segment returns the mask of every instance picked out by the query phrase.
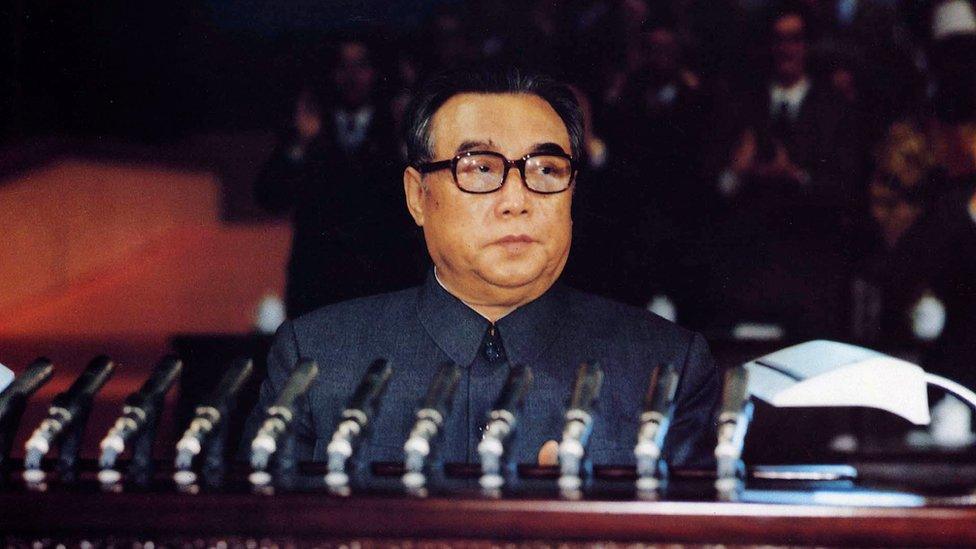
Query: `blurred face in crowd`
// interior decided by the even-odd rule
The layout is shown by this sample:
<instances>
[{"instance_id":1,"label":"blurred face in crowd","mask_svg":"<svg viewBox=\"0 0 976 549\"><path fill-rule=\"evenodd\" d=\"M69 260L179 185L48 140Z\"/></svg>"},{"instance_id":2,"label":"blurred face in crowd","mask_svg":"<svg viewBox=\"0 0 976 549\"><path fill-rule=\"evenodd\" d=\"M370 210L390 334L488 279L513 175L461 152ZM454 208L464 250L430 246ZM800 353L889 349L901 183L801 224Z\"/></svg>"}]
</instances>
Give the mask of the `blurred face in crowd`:
<instances>
[{"instance_id":1,"label":"blurred face in crowd","mask_svg":"<svg viewBox=\"0 0 976 549\"><path fill-rule=\"evenodd\" d=\"M369 99L372 93L376 74L370 60L368 47L358 41L340 44L336 66L333 73L333 77L340 100L345 107L354 108L364 105Z\"/></svg>"},{"instance_id":2,"label":"blurred face in crowd","mask_svg":"<svg viewBox=\"0 0 976 549\"><path fill-rule=\"evenodd\" d=\"M510 169L500 190L486 194L464 193L456 186L450 168L422 175L411 166L405 171L404 181L408 207L417 224L423 227L426 243L440 279L449 290L475 309L495 308L498 317L544 293L557 279L566 262L570 248L572 188L558 194L538 194L523 185L519 169ZM434 161L450 159L462 152L489 151L500 153L509 159L518 159L532 152L571 152L568 130L553 108L543 98L528 94L466 94L456 95L443 104L433 116L430 133Z\"/></svg>"},{"instance_id":3,"label":"blurred face in crowd","mask_svg":"<svg viewBox=\"0 0 976 549\"><path fill-rule=\"evenodd\" d=\"M803 18L797 14L787 14L775 20L772 30L772 49L775 77L781 83L787 85L795 83L805 75L807 47L805 32L805 24Z\"/></svg>"},{"instance_id":4,"label":"blurred face in crowd","mask_svg":"<svg viewBox=\"0 0 976 549\"><path fill-rule=\"evenodd\" d=\"M871 183L869 190L871 215L881 231L882 238L888 247L893 247L904 234L912 225L921 213L921 207L907 200L894 190L876 180Z\"/></svg>"},{"instance_id":5,"label":"blurred face in crowd","mask_svg":"<svg viewBox=\"0 0 976 549\"><path fill-rule=\"evenodd\" d=\"M622 27L624 34L630 36L636 35L641 29L643 24L647 21L650 11L650 9L646 0L624 0L619 4Z\"/></svg>"},{"instance_id":6,"label":"blurred face in crowd","mask_svg":"<svg viewBox=\"0 0 976 549\"><path fill-rule=\"evenodd\" d=\"M851 69L844 67L838 67L830 75L830 81L833 88L848 102L854 102L857 96L857 88L854 74Z\"/></svg>"},{"instance_id":7,"label":"blurred face in crowd","mask_svg":"<svg viewBox=\"0 0 976 549\"><path fill-rule=\"evenodd\" d=\"M465 33L460 17L454 14L442 14L432 21L432 33L434 38L430 42L438 66L447 69L459 67L472 58L471 46Z\"/></svg>"},{"instance_id":8,"label":"blurred face in crowd","mask_svg":"<svg viewBox=\"0 0 976 549\"><path fill-rule=\"evenodd\" d=\"M976 174L976 122L953 124L942 122L935 120L932 127L935 143L941 162L945 167L948 175L953 178Z\"/></svg>"},{"instance_id":9,"label":"blurred face in crowd","mask_svg":"<svg viewBox=\"0 0 976 549\"><path fill-rule=\"evenodd\" d=\"M647 55L648 67L651 73L662 78L669 78L675 74L678 69L679 47L674 33L668 29L662 28L657 28L648 33L644 38Z\"/></svg>"}]
</instances>

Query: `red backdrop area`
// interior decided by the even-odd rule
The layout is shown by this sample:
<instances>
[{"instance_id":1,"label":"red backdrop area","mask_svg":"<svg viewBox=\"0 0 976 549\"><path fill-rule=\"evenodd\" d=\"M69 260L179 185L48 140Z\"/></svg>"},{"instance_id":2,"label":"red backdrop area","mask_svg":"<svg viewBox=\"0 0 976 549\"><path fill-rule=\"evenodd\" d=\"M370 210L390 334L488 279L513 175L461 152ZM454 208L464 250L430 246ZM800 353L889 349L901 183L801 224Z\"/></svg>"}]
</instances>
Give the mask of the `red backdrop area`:
<instances>
[{"instance_id":1,"label":"red backdrop area","mask_svg":"<svg viewBox=\"0 0 976 549\"><path fill-rule=\"evenodd\" d=\"M53 395L65 389L94 355L106 352L120 363L115 374L98 398L86 440L106 431L125 396L140 385L157 359L169 350L168 341L172 334L245 333L251 329L257 305L265 295L283 295L285 266L290 242L290 228L286 222L225 223L221 216L221 181L209 171L166 167L152 164L104 162L61 158L19 174L0 185L0 362L19 373L35 356L46 355L55 362L55 378L33 398L17 438L22 440L41 418ZM98 441L88 440L83 453L89 455Z\"/></svg>"}]
</instances>

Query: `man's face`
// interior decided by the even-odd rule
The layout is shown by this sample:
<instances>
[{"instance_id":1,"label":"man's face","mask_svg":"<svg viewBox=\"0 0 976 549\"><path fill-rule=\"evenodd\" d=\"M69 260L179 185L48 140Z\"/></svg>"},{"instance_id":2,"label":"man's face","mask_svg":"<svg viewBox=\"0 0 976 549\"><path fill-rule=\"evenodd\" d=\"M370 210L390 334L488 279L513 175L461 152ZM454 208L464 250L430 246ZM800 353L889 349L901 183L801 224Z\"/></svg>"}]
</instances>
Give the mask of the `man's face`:
<instances>
[{"instance_id":1,"label":"man's face","mask_svg":"<svg viewBox=\"0 0 976 549\"><path fill-rule=\"evenodd\" d=\"M772 50L775 70L777 78L786 81L793 81L799 79L805 74L806 50L807 49L804 20L799 14L787 14L775 21L773 27L773 38Z\"/></svg>"},{"instance_id":2,"label":"man's face","mask_svg":"<svg viewBox=\"0 0 976 549\"><path fill-rule=\"evenodd\" d=\"M881 235L887 246L894 247L899 240L915 221L921 212L920 207L907 201L892 190L877 182L872 182L869 187L870 207L871 216L877 224L881 231Z\"/></svg>"},{"instance_id":3,"label":"man's face","mask_svg":"<svg viewBox=\"0 0 976 549\"><path fill-rule=\"evenodd\" d=\"M371 94L375 77L375 71L369 59L369 51L364 44L356 42L343 43L339 49L337 64L333 74L334 80L341 99L346 107L358 107L367 102Z\"/></svg>"},{"instance_id":4,"label":"man's face","mask_svg":"<svg viewBox=\"0 0 976 549\"><path fill-rule=\"evenodd\" d=\"M518 306L539 296L554 283L566 263L571 243L571 211L572 190L548 195L534 193L524 186L518 169L510 169L502 189L488 194L463 193L455 184L449 168L422 176L412 168L407 168L404 177L408 206L417 224L423 227L427 246L441 280L469 304ZM433 161L449 159L462 152L481 150L498 152L510 159L518 159L529 153L559 149L570 154L570 139L565 125L551 106L538 96L526 94L460 94L451 98L436 111L431 124Z\"/></svg>"},{"instance_id":5,"label":"man's face","mask_svg":"<svg viewBox=\"0 0 976 549\"><path fill-rule=\"evenodd\" d=\"M679 48L674 33L667 29L659 28L647 34L644 39L647 52L648 66L654 74L664 77L671 77L678 69Z\"/></svg>"}]
</instances>

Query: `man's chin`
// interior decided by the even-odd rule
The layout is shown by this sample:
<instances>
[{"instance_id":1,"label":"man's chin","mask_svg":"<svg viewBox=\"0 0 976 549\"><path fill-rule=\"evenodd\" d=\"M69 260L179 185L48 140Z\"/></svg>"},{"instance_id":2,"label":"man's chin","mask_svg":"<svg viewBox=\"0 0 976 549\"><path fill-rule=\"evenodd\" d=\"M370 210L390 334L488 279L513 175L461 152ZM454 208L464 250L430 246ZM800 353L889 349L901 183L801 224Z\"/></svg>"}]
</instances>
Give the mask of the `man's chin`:
<instances>
[{"instance_id":1,"label":"man's chin","mask_svg":"<svg viewBox=\"0 0 976 549\"><path fill-rule=\"evenodd\" d=\"M544 278L544 269L537 268L528 268L488 269L483 271L482 278L491 285L507 289L515 290L521 288L531 287L540 283L542 278Z\"/></svg>"}]
</instances>

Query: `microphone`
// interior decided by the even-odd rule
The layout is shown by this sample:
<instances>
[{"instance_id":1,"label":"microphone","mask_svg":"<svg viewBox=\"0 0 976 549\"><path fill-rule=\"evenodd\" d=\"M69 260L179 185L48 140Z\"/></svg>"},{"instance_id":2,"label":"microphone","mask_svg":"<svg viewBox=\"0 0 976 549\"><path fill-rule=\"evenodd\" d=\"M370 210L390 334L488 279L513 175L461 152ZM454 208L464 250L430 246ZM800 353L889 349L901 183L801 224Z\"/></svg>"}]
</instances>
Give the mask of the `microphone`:
<instances>
[{"instance_id":1,"label":"microphone","mask_svg":"<svg viewBox=\"0 0 976 549\"><path fill-rule=\"evenodd\" d=\"M125 451L126 444L142 431L154 419L163 398L182 371L183 361L169 354L161 360L146 381L138 391L129 395L124 402L122 413L100 443L101 454L99 462L102 469L111 469L114 465L117 457Z\"/></svg>"},{"instance_id":2,"label":"microphone","mask_svg":"<svg viewBox=\"0 0 976 549\"><path fill-rule=\"evenodd\" d=\"M102 355L93 359L82 373L66 391L57 395L52 402L47 415L25 444L26 453L24 463L25 472L40 469L42 459L65 432L72 427L77 417L88 412L94 395L107 382L116 365L109 357Z\"/></svg>"},{"instance_id":3,"label":"microphone","mask_svg":"<svg viewBox=\"0 0 976 549\"><path fill-rule=\"evenodd\" d=\"M743 364L725 371L720 411L717 420L717 443L714 454L717 461L717 486L723 486L736 479L744 473L741 457L747 429L752 416L753 405L749 398L748 385L748 372Z\"/></svg>"},{"instance_id":4,"label":"microphone","mask_svg":"<svg viewBox=\"0 0 976 549\"><path fill-rule=\"evenodd\" d=\"M516 413L524 401L526 394L531 387L534 378L531 368L517 364L510 372L502 389L488 416L488 422L482 439L477 448L482 468L481 484L487 488L497 488L500 483L501 459L505 451L505 445L514 431L517 421Z\"/></svg>"},{"instance_id":5,"label":"microphone","mask_svg":"<svg viewBox=\"0 0 976 549\"><path fill-rule=\"evenodd\" d=\"M666 464L660 459L664 443L674 411L674 400L679 379L679 373L670 365L664 364L655 368L651 375L643 406L634 453L637 461L638 486L647 489L657 489L657 478L663 478L666 474Z\"/></svg>"},{"instance_id":6,"label":"microphone","mask_svg":"<svg viewBox=\"0 0 976 549\"><path fill-rule=\"evenodd\" d=\"M212 433L220 428L225 420L238 394L253 372L253 361L249 358L242 358L235 361L221 379L213 393L202 403L196 408L194 417L176 446L177 452L175 460L175 466L177 472L189 470L192 466L193 458L201 453L203 445Z\"/></svg>"},{"instance_id":7,"label":"microphone","mask_svg":"<svg viewBox=\"0 0 976 549\"><path fill-rule=\"evenodd\" d=\"M300 362L287 379L284 386L274 403L266 410L264 422L251 443L251 464L253 469L262 471L266 468L271 457L277 449L279 440L288 430L296 414L295 401L305 393L318 374L319 369L315 360L305 359Z\"/></svg>"},{"instance_id":8,"label":"microphone","mask_svg":"<svg viewBox=\"0 0 976 549\"><path fill-rule=\"evenodd\" d=\"M14 372L2 364L0 364L0 394L12 383L16 376L15 376Z\"/></svg>"},{"instance_id":9,"label":"microphone","mask_svg":"<svg viewBox=\"0 0 976 549\"><path fill-rule=\"evenodd\" d=\"M6 419L7 414L17 407L17 404L30 396L51 379L53 371L53 364L49 359L41 357L33 362L0 393L0 421Z\"/></svg>"},{"instance_id":10,"label":"microphone","mask_svg":"<svg viewBox=\"0 0 976 549\"><path fill-rule=\"evenodd\" d=\"M440 367L431 383L421 406L415 413L415 422L407 440L404 445L406 473L403 478L409 483L412 478L420 479L427 458L431 451L431 443L437 436L443 424L452 404L454 394L459 383L462 372L461 366L446 361Z\"/></svg>"},{"instance_id":11,"label":"microphone","mask_svg":"<svg viewBox=\"0 0 976 549\"><path fill-rule=\"evenodd\" d=\"M355 443L368 426L377 410L381 397L392 374L392 367L386 359L377 359L368 368L341 416L341 420L334 431L327 450L329 472L325 481L331 485L345 485L348 481L345 471L346 461L352 456Z\"/></svg>"},{"instance_id":12,"label":"microphone","mask_svg":"<svg viewBox=\"0 0 976 549\"><path fill-rule=\"evenodd\" d=\"M592 412L602 386L604 375L598 363L582 363L578 368L572 391L569 407L566 412L562 439L558 448L558 456L561 470L560 487L567 490L580 488L580 469L593 422Z\"/></svg>"}]
</instances>

